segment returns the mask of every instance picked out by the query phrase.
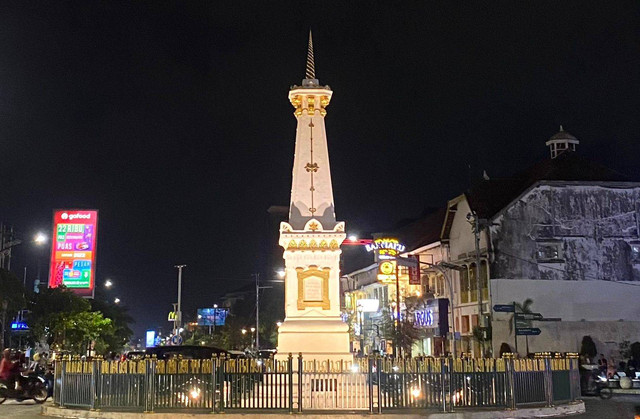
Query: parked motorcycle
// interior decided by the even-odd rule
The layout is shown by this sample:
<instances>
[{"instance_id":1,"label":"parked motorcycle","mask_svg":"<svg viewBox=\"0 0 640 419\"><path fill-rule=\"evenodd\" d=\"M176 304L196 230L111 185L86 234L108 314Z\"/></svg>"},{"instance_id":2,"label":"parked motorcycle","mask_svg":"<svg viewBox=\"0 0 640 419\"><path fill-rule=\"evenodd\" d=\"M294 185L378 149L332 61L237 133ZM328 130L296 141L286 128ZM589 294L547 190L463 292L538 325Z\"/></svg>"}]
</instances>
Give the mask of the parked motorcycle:
<instances>
[{"instance_id":1,"label":"parked motorcycle","mask_svg":"<svg viewBox=\"0 0 640 419\"><path fill-rule=\"evenodd\" d=\"M49 391L47 387L46 380L41 376L33 372L19 377L22 386L21 390L10 389L5 382L0 382L0 405L9 398L14 398L18 401L33 399L36 403L40 404L45 402L49 396Z\"/></svg>"},{"instance_id":2,"label":"parked motorcycle","mask_svg":"<svg viewBox=\"0 0 640 419\"><path fill-rule=\"evenodd\" d=\"M587 388L583 390L583 395L591 396L595 396L599 397L604 400L607 400L611 398L613 394L612 389L608 385L608 380L606 376L595 373L590 377L587 383Z\"/></svg>"}]
</instances>

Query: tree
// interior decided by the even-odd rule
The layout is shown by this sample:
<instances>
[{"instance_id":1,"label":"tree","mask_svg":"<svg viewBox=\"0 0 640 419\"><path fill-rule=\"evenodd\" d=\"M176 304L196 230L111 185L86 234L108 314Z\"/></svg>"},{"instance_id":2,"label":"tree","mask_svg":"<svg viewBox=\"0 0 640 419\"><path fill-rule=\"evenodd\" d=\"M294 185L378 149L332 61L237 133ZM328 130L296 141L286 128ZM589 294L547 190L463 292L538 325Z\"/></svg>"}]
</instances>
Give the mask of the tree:
<instances>
[{"instance_id":1,"label":"tree","mask_svg":"<svg viewBox=\"0 0 640 419\"><path fill-rule=\"evenodd\" d=\"M591 337L587 335L583 337L581 344L580 355L586 356L593 360L597 354L597 349L595 343Z\"/></svg>"},{"instance_id":2,"label":"tree","mask_svg":"<svg viewBox=\"0 0 640 419\"><path fill-rule=\"evenodd\" d=\"M29 303L30 313L29 318L31 333L35 341L45 342L52 346L64 349L64 345L66 336L66 328L71 317L79 313L90 311L91 306L87 300L76 295L70 290L65 287L43 289L40 293L32 295L32 299Z\"/></svg>"},{"instance_id":3,"label":"tree","mask_svg":"<svg viewBox=\"0 0 640 419\"><path fill-rule=\"evenodd\" d=\"M133 335L133 332L128 325L134 323L134 319L130 316L126 307L111 302L95 299L91 303L91 307L92 311L96 311L102 313L103 317L110 319L112 322L113 333L101 337L105 345L104 352L118 352L122 351L124 347L130 340Z\"/></svg>"},{"instance_id":4,"label":"tree","mask_svg":"<svg viewBox=\"0 0 640 419\"><path fill-rule=\"evenodd\" d=\"M111 319L105 319L100 312L83 311L64 316L61 321L64 331L66 349L69 349L76 353L84 354L88 350L92 349L91 345L96 345L92 348L98 353L105 353L107 346L105 338L112 336L114 332Z\"/></svg>"},{"instance_id":5,"label":"tree","mask_svg":"<svg viewBox=\"0 0 640 419\"><path fill-rule=\"evenodd\" d=\"M517 312L525 314L529 314L532 313L531 307L534 301L530 298L528 298L522 302L524 303L515 303L515 311L512 316L512 320L509 325L510 334L513 330L513 323L514 325L513 317L515 317ZM525 335L526 347L527 356L529 353L528 335ZM527 328L531 326L531 321L525 321ZM516 338L517 340L517 335Z\"/></svg>"},{"instance_id":6,"label":"tree","mask_svg":"<svg viewBox=\"0 0 640 419\"><path fill-rule=\"evenodd\" d=\"M6 332L5 334L6 328L9 322L19 310L25 309L25 291L22 283L15 275L8 271L0 268L0 308L3 310L0 318L2 333L0 341L0 346L4 347Z\"/></svg>"}]
</instances>

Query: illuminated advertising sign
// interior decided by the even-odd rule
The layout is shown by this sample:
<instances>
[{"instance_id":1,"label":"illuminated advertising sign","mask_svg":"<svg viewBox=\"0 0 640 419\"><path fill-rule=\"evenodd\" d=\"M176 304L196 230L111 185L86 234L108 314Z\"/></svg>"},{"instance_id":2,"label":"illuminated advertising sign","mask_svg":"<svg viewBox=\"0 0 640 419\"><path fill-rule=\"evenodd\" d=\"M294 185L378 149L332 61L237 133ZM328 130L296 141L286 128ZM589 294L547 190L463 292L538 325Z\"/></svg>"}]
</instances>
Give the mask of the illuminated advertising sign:
<instances>
[{"instance_id":1,"label":"illuminated advertising sign","mask_svg":"<svg viewBox=\"0 0 640 419\"><path fill-rule=\"evenodd\" d=\"M396 259L399 255L405 251L406 246L402 244L395 238L377 238L371 244L367 244L365 247L368 252L374 251L376 256L376 261L383 260L392 260Z\"/></svg>"},{"instance_id":2,"label":"illuminated advertising sign","mask_svg":"<svg viewBox=\"0 0 640 419\"><path fill-rule=\"evenodd\" d=\"M377 312L379 308L379 300L377 299L358 299L357 301L357 305L358 311L365 312Z\"/></svg>"},{"instance_id":3,"label":"illuminated advertising sign","mask_svg":"<svg viewBox=\"0 0 640 419\"><path fill-rule=\"evenodd\" d=\"M145 343L147 348L154 347L156 342L156 334L155 330L147 330L146 332L146 336Z\"/></svg>"},{"instance_id":4,"label":"illuminated advertising sign","mask_svg":"<svg viewBox=\"0 0 640 419\"><path fill-rule=\"evenodd\" d=\"M449 327L449 313L448 309L449 305L449 300L445 298L441 298L437 299L429 300L421 307L413 312L413 322L415 327L423 329L433 329L436 336L444 336L447 334Z\"/></svg>"},{"instance_id":5,"label":"illuminated advertising sign","mask_svg":"<svg viewBox=\"0 0 640 419\"><path fill-rule=\"evenodd\" d=\"M198 309L197 312L198 326L224 326L226 321L227 313L227 309L221 308L204 308L202 309Z\"/></svg>"},{"instance_id":6,"label":"illuminated advertising sign","mask_svg":"<svg viewBox=\"0 0 640 419\"><path fill-rule=\"evenodd\" d=\"M97 235L98 210L55 210L54 215L54 221L49 280L49 287L53 288L63 285L74 291L78 295L86 297L93 297L95 282L95 270Z\"/></svg>"},{"instance_id":7,"label":"illuminated advertising sign","mask_svg":"<svg viewBox=\"0 0 640 419\"><path fill-rule=\"evenodd\" d=\"M386 283L392 282L396 280L396 276L397 268L395 260L389 260L385 261L381 261L378 266L378 270L377 279L379 282Z\"/></svg>"}]
</instances>

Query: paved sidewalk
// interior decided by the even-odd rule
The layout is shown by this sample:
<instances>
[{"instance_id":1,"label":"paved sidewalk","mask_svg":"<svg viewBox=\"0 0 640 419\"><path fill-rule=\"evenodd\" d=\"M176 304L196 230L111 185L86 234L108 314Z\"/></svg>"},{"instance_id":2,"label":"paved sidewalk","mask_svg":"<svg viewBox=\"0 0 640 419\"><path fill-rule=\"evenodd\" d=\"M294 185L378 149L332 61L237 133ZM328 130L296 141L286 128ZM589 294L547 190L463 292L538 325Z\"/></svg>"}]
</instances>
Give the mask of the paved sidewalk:
<instances>
[{"instance_id":1,"label":"paved sidewalk","mask_svg":"<svg viewBox=\"0 0 640 419\"><path fill-rule=\"evenodd\" d=\"M373 417L383 419L480 419L558 417L577 414L585 412L585 405L582 401L571 404L561 405L549 408L545 407L525 408L514 410L462 410L450 413L418 411L414 410L394 413L386 413L379 415L372 415L367 412L359 411L346 412L342 411L328 412L308 412L295 416L303 416L310 419L351 419L357 417ZM96 419L190 419L202 419L203 415L211 415L211 413L192 413L170 412L153 413L131 412L92 411L80 409L61 408L53 406L44 406L41 413L45 416L69 418ZM286 413L261 411L241 413L226 413L213 416L223 416L233 419L258 419L266 417L270 419L291 419L292 415Z\"/></svg>"}]
</instances>

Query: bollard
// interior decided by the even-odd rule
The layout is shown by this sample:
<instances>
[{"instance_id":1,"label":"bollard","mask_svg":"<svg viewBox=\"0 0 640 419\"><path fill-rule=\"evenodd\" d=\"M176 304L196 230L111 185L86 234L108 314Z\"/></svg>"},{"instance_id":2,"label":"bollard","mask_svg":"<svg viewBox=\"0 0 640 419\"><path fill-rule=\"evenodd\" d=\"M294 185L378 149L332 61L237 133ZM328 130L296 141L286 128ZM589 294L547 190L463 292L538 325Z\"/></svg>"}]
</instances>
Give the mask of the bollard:
<instances>
[{"instance_id":1,"label":"bollard","mask_svg":"<svg viewBox=\"0 0 640 419\"><path fill-rule=\"evenodd\" d=\"M441 396L442 408L443 412L447 411L446 397L445 380L445 360L444 358L440 358L440 370Z\"/></svg>"}]
</instances>

